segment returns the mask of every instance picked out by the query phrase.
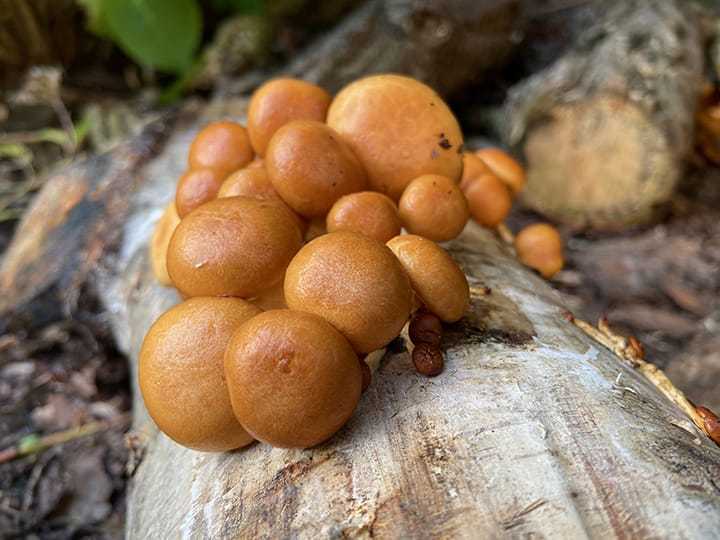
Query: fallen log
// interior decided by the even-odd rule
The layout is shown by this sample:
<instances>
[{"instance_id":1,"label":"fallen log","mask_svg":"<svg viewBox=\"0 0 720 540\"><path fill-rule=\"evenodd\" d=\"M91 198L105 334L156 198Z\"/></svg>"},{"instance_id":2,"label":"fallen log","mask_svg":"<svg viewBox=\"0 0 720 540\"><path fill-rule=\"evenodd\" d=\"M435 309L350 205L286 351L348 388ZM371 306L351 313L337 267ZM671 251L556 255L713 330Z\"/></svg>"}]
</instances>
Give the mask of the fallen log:
<instances>
[{"instance_id":1,"label":"fallen log","mask_svg":"<svg viewBox=\"0 0 720 540\"><path fill-rule=\"evenodd\" d=\"M693 140L694 114L703 79L705 35L701 18L692 3L678 0L621 0L603 4L595 23L579 34L574 43L552 64L512 88L506 104L508 119L507 141L527 160L528 182L523 201L530 207L554 219L577 227L616 230L651 221L673 194Z\"/></svg>"},{"instance_id":2,"label":"fallen log","mask_svg":"<svg viewBox=\"0 0 720 540\"><path fill-rule=\"evenodd\" d=\"M292 62L280 70L279 75L299 77L317 83L333 93L363 74L387 72L404 73L427 83L443 95L448 95L472 81L478 81L489 72L504 65L517 45L516 35L524 26L520 0L422 0L410 2L406 0L370 0L345 18L338 26L301 51ZM220 89L219 95L232 96L244 91L257 82L257 74L251 74Z\"/></svg>"},{"instance_id":3,"label":"fallen log","mask_svg":"<svg viewBox=\"0 0 720 540\"><path fill-rule=\"evenodd\" d=\"M281 450L258 444L229 454L202 454L179 447L153 428L135 387L133 446L139 461L129 489L127 537L191 537L494 537L527 534L567 537L708 537L720 529L720 451L657 389L624 362L566 320L566 314L549 285L520 265L491 232L470 225L461 238L448 246L466 271L474 291L469 315L448 330L445 342L446 372L434 380L417 376L403 344L396 344L380 363L370 388L351 422L332 440L312 450ZM155 283L146 255L153 224L170 198L190 140L198 125L216 116L238 115L243 103L217 109L189 112L147 129L172 132L153 140L153 158L137 157L147 131L129 145L72 167L50 181L21 228L22 234L9 253L11 277L6 263L0 276L0 285L17 281L24 264L36 270L54 260L52 245L81 231L95 230L105 219L102 211L86 212L88 203L100 205L117 190L123 192L126 206L121 215L110 214L117 242L94 261L90 276L120 347L127 352L133 366L146 329L163 310L179 300L174 292ZM66 270L100 248L90 241L73 244ZM136 166L123 170L99 167L134 154ZM61 187L67 193L80 193L76 200L54 196ZM95 171L100 177L88 186L88 171ZM42 216L58 216L49 224Z\"/></svg>"}]
</instances>

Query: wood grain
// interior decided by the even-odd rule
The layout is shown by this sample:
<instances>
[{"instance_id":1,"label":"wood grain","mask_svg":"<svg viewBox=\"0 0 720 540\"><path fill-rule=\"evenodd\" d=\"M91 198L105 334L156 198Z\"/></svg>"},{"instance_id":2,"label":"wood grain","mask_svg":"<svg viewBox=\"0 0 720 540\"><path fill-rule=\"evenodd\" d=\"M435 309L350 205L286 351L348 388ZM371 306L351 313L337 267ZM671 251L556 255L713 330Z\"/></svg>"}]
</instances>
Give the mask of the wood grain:
<instances>
[{"instance_id":1,"label":"wood grain","mask_svg":"<svg viewBox=\"0 0 720 540\"><path fill-rule=\"evenodd\" d=\"M490 286L490 295L474 297L469 315L449 330L445 343L447 361L445 374L431 380L416 375L406 350L386 354L352 421L333 440L310 451L281 450L258 444L230 454L203 454L181 448L153 429L136 394L136 430L144 436L146 454L132 481L128 511L128 537L139 538L352 537L472 538L535 535L554 537L708 537L720 530L720 450L698 434L689 421L641 377L563 318L563 308L548 284L517 263L489 232L470 225L461 238L448 246L475 286ZM152 320L178 299L175 293L154 283L146 256L146 240L173 187L172 166L186 150L189 137L177 134L145 169L150 176L134 199L139 203L125 225L126 255L108 280L103 297L108 306L121 306L113 315L115 334L133 359Z\"/></svg>"}]
</instances>

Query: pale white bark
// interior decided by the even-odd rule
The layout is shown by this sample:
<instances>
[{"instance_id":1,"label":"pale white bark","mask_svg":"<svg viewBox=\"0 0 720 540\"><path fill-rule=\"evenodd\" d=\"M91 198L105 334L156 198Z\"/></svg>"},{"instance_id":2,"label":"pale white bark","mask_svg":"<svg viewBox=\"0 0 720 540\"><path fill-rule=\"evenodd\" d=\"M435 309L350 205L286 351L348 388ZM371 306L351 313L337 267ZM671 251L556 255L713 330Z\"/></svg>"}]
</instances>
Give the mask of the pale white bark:
<instances>
[{"instance_id":1,"label":"pale white bark","mask_svg":"<svg viewBox=\"0 0 720 540\"><path fill-rule=\"evenodd\" d=\"M474 297L469 315L447 331L445 373L432 380L416 375L406 351L386 356L352 420L335 438L316 449L301 451L281 450L258 444L231 454L202 454L182 448L154 430L136 391L134 428L144 435L146 453L132 480L129 492L127 534L129 538L322 538L342 536L482 538L534 535L546 537L660 537L708 538L720 532L720 450L696 430L684 415L649 383L563 318L563 309L550 286L518 263L491 233L472 226L450 248L474 286L490 286L492 294ZM123 245L115 265L105 276L103 299L112 313L117 340L134 360L149 324L178 297L153 281L145 253L153 222L172 195L172 185L181 171L193 127L178 130L157 158L139 172L144 178L125 229Z\"/></svg>"}]
</instances>

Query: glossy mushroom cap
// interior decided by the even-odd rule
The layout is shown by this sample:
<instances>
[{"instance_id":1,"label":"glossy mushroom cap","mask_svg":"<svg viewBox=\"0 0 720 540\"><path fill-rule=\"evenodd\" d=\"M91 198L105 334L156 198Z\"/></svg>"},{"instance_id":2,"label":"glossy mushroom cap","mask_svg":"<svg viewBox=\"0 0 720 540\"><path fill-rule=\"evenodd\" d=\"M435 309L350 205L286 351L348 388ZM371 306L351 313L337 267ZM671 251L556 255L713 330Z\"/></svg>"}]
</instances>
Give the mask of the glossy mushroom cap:
<instances>
[{"instance_id":1,"label":"glossy mushroom cap","mask_svg":"<svg viewBox=\"0 0 720 540\"><path fill-rule=\"evenodd\" d=\"M378 192L366 191L347 195L337 200L328 213L326 219L327 232L346 231L359 233L384 243L401 232L401 223L397 205L388 197Z\"/></svg>"},{"instance_id":2,"label":"glossy mushroom cap","mask_svg":"<svg viewBox=\"0 0 720 540\"><path fill-rule=\"evenodd\" d=\"M270 181L267 172L263 166L249 166L233 173L224 180L217 194L218 198L237 196L243 196L256 199L269 200L281 200Z\"/></svg>"},{"instance_id":3,"label":"glossy mushroom cap","mask_svg":"<svg viewBox=\"0 0 720 540\"><path fill-rule=\"evenodd\" d=\"M491 169L478 157L474 153L468 152L463 152L463 170L460 187L463 192L465 188L469 183L469 182L484 174L492 173Z\"/></svg>"},{"instance_id":4,"label":"glossy mushroom cap","mask_svg":"<svg viewBox=\"0 0 720 540\"><path fill-rule=\"evenodd\" d=\"M399 260L410 279L413 288L427 309L445 322L455 322L463 316L469 304L469 286L464 273L448 253L435 243L425 238L414 235L402 235L394 238L387 244Z\"/></svg>"},{"instance_id":5,"label":"glossy mushroom cap","mask_svg":"<svg viewBox=\"0 0 720 540\"><path fill-rule=\"evenodd\" d=\"M189 170L184 173L179 180L176 192L175 204L177 209L178 215L182 218L201 205L211 200L215 199L221 186L225 177L219 169L203 168Z\"/></svg>"},{"instance_id":6,"label":"glossy mushroom cap","mask_svg":"<svg viewBox=\"0 0 720 540\"><path fill-rule=\"evenodd\" d=\"M410 233L417 234L438 242L447 241L457 237L463 230L470 216L467 200L456 183L446 177L438 175L423 175L412 181L407 187L401 198L398 206L400 215L403 225Z\"/></svg>"},{"instance_id":7,"label":"glossy mushroom cap","mask_svg":"<svg viewBox=\"0 0 720 540\"><path fill-rule=\"evenodd\" d=\"M276 310L262 313L242 325L233 336L225 355L225 371L233 409L238 420L256 438L277 447L309 448L327 440L345 424L355 410L361 394L362 374L357 357L347 340L334 328L319 316L298 311Z\"/></svg>"},{"instance_id":8,"label":"glossy mushroom cap","mask_svg":"<svg viewBox=\"0 0 720 540\"><path fill-rule=\"evenodd\" d=\"M147 333L140 352L138 368L139 385L147 410L161 431L180 444L200 451L225 451L248 445L254 440L237 421L233 413L225 381L223 361L226 347L234 331L243 323L259 313L259 309L242 300L233 298L193 298L173 307L158 318Z\"/></svg>"},{"instance_id":9,"label":"glossy mushroom cap","mask_svg":"<svg viewBox=\"0 0 720 540\"><path fill-rule=\"evenodd\" d=\"M265 157L265 165L273 186L280 196L294 211L306 218L325 216L337 199L347 194L363 190L367 185L367 178L362 166L355 155L336 132L326 125L315 121L293 121L280 128L270 140Z\"/></svg>"},{"instance_id":10,"label":"glossy mushroom cap","mask_svg":"<svg viewBox=\"0 0 720 540\"><path fill-rule=\"evenodd\" d=\"M281 78L272 80L259 87L253 94L249 103L248 112L248 132L255 152L261 156L265 155L268 144L271 138L278 129L287 123L294 120L311 120L324 122L332 98L327 92L318 86L298 79Z\"/></svg>"},{"instance_id":11,"label":"glossy mushroom cap","mask_svg":"<svg viewBox=\"0 0 720 540\"><path fill-rule=\"evenodd\" d=\"M171 286L172 282L167 270L167 253L170 240L177 226L180 222L180 218L176 210L174 202L171 202L165 209L160 219L156 224L150 244L150 258L153 271L155 277L162 285Z\"/></svg>"},{"instance_id":12,"label":"glossy mushroom cap","mask_svg":"<svg viewBox=\"0 0 720 540\"><path fill-rule=\"evenodd\" d=\"M353 82L340 91L333 101L328 112L327 123L347 141L366 169L371 189L387 194L394 200L398 200L408 184L417 177L426 174L440 174L459 182L462 170L462 159L461 150L463 139L459 124L441 97L425 84L408 77L387 74L370 76Z\"/></svg>"},{"instance_id":13,"label":"glossy mushroom cap","mask_svg":"<svg viewBox=\"0 0 720 540\"><path fill-rule=\"evenodd\" d=\"M344 335L358 352L367 353L381 348L397 336L410 316L412 293L408 279L398 261L386 246L366 236L349 232L333 232L317 238L309 243L300 250L288 267L285 280L285 295L288 306L292 309L314 313L324 318Z\"/></svg>"},{"instance_id":14,"label":"glossy mushroom cap","mask_svg":"<svg viewBox=\"0 0 720 540\"><path fill-rule=\"evenodd\" d=\"M498 148L486 148L475 151L475 155L481 159L491 170L497 176L509 187L514 195L519 194L524 188L526 181L526 174L523 166L509 154Z\"/></svg>"},{"instance_id":15,"label":"glossy mushroom cap","mask_svg":"<svg viewBox=\"0 0 720 540\"><path fill-rule=\"evenodd\" d=\"M264 166L254 166L251 165L232 174L223 182L218 193L218 198L241 196L261 200L274 201L284 206L290 212L297 223L302 233L307 230L308 224L288 206L284 202L276 192L270 181Z\"/></svg>"},{"instance_id":16,"label":"glossy mushroom cap","mask_svg":"<svg viewBox=\"0 0 720 540\"><path fill-rule=\"evenodd\" d=\"M207 168L217 169L223 177L247 165L253 158L253 152L246 129L240 124L229 121L220 121L208 124L197 134L190 147L188 159L188 165L190 169Z\"/></svg>"},{"instance_id":17,"label":"glossy mushroom cap","mask_svg":"<svg viewBox=\"0 0 720 540\"><path fill-rule=\"evenodd\" d=\"M240 197L215 199L196 209L181 221L171 239L168 252L168 270L173 283L184 296L233 296L249 298L257 295L280 281L289 262L302 245L302 236L295 216L281 203Z\"/></svg>"},{"instance_id":18,"label":"glossy mushroom cap","mask_svg":"<svg viewBox=\"0 0 720 540\"><path fill-rule=\"evenodd\" d=\"M493 174L483 174L466 183L463 190L473 219L482 226L492 228L497 226L505 220L512 207L512 195L507 186Z\"/></svg>"},{"instance_id":19,"label":"glossy mushroom cap","mask_svg":"<svg viewBox=\"0 0 720 540\"><path fill-rule=\"evenodd\" d=\"M519 260L524 264L536 270L548 280L563 268L564 263L562 238L556 228L548 224L538 223L529 226L520 231L515 238L514 244Z\"/></svg>"}]
</instances>

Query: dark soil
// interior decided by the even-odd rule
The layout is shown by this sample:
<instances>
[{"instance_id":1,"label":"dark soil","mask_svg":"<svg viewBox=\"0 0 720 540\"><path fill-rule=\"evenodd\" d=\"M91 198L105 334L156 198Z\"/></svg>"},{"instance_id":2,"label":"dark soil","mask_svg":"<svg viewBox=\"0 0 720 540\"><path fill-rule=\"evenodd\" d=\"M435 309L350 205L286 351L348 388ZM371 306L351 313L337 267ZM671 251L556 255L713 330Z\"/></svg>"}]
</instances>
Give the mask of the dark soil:
<instances>
[{"instance_id":1,"label":"dark soil","mask_svg":"<svg viewBox=\"0 0 720 540\"><path fill-rule=\"evenodd\" d=\"M35 536L43 538L121 538L123 533L127 451L123 436L128 427L130 403L127 361L109 345L99 341L88 328L77 322L68 321L48 326L31 334L4 335L0 337L0 450L31 442L33 437L70 430L97 421L104 428L95 434L53 446L46 451L0 464L0 538L25 538Z\"/></svg>"}]
</instances>

